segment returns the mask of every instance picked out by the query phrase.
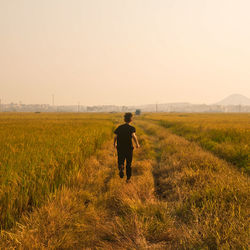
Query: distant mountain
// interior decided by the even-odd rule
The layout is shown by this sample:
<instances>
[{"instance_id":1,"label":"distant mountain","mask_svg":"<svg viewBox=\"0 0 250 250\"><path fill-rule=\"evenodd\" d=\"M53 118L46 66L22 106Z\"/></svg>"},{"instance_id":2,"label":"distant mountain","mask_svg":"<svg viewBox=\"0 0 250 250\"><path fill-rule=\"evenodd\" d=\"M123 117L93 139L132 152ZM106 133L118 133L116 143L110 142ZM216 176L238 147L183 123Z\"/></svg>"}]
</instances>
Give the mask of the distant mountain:
<instances>
[{"instance_id":1,"label":"distant mountain","mask_svg":"<svg viewBox=\"0 0 250 250\"><path fill-rule=\"evenodd\" d=\"M225 98L219 102L215 103L217 105L244 105L242 106L247 105L245 106L249 105L250 107L250 98L247 97L239 94L233 94Z\"/></svg>"}]
</instances>

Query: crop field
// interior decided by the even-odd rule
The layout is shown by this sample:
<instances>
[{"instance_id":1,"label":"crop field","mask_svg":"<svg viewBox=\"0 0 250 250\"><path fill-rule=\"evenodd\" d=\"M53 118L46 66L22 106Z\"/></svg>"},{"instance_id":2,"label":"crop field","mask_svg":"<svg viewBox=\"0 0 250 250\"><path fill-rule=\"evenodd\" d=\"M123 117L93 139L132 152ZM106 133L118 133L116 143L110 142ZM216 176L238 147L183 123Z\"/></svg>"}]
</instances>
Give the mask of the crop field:
<instances>
[{"instance_id":1,"label":"crop field","mask_svg":"<svg viewBox=\"0 0 250 250\"><path fill-rule=\"evenodd\" d=\"M116 153L113 147L112 137L114 128L122 122L122 114L58 114L34 114L0 113L0 212L1 220L0 249L11 249L16 248L33 249L249 249L249 143L250 116L246 114L146 114L134 117L133 125L136 129L141 148L134 150L131 182L127 183L118 176Z\"/></svg>"},{"instance_id":2,"label":"crop field","mask_svg":"<svg viewBox=\"0 0 250 250\"><path fill-rule=\"evenodd\" d=\"M108 120L104 117L95 118L87 116L62 115L58 114L49 115L43 114L1 114L0 119L0 190L0 208L1 228L7 228L11 227L23 212L30 211L33 207L40 206L49 194L60 188L69 182L72 175L76 173L85 159L95 152L111 135L112 121Z\"/></svg>"},{"instance_id":3,"label":"crop field","mask_svg":"<svg viewBox=\"0 0 250 250\"><path fill-rule=\"evenodd\" d=\"M214 153L219 157L237 166L242 171L250 172L250 148L249 144L250 140L250 114L208 114L210 115L202 114L166 114L164 115L159 115L149 116L150 119L158 120L161 125L169 129L176 134L184 137L188 140L197 142L203 148Z\"/></svg>"}]
</instances>

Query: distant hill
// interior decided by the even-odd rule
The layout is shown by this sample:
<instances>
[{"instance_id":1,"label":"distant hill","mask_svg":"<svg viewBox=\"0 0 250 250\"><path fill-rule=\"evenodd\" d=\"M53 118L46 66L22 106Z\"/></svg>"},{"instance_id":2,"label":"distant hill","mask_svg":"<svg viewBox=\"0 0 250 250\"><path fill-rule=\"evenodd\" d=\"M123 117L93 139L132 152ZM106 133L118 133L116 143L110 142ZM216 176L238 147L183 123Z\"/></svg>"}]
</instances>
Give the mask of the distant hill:
<instances>
[{"instance_id":1,"label":"distant hill","mask_svg":"<svg viewBox=\"0 0 250 250\"><path fill-rule=\"evenodd\" d=\"M226 105L224 106L229 105L249 105L250 107L250 98L247 97L240 94L233 94L225 98L219 102L215 103L217 105Z\"/></svg>"}]
</instances>

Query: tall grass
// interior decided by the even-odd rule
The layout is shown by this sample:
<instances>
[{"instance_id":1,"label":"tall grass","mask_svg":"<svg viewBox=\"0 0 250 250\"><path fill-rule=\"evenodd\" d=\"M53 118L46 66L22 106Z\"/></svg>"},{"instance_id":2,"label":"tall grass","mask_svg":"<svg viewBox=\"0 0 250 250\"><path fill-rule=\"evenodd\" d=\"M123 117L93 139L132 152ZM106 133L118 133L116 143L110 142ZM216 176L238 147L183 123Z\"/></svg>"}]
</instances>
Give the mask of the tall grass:
<instances>
[{"instance_id":1,"label":"tall grass","mask_svg":"<svg viewBox=\"0 0 250 250\"><path fill-rule=\"evenodd\" d=\"M250 118L250 114L174 114L170 114L168 115L159 115L149 117L155 120L158 120L161 125L169 129L176 134L182 136L191 141L195 141L196 142L205 149L211 151L217 156L228 161L243 171L250 173Z\"/></svg>"},{"instance_id":2,"label":"tall grass","mask_svg":"<svg viewBox=\"0 0 250 250\"><path fill-rule=\"evenodd\" d=\"M80 166L67 178L67 184L53 192L44 204L27 215L23 214L17 225L10 230L1 230L0 248L71 249L247 249L249 242L248 236L249 224L248 218L249 196L249 183L248 176L240 172L225 161L204 150L195 143L173 134L163 127L151 122L147 121L136 121L136 127L142 148L134 151L134 159L132 167L132 182L128 184L118 176L117 162L111 140L105 144L90 157L81 162ZM100 124L106 123L104 116ZM111 131L108 123L109 133ZM93 120L88 117L88 121Z\"/></svg>"},{"instance_id":3,"label":"tall grass","mask_svg":"<svg viewBox=\"0 0 250 250\"><path fill-rule=\"evenodd\" d=\"M11 228L23 213L30 211L35 207L41 206L51 192L55 192L68 182L72 176L76 173L83 163L85 159L95 152L111 135L113 125L112 120L105 119L105 115L94 119L88 115L70 114L1 114L0 119L0 219L0 228Z\"/></svg>"},{"instance_id":4,"label":"tall grass","mask_svg":"<svg viewBox=\"0 0 250 250\"><path fill-rule=\"evenodd\" d=\"M67 188L63 188L52 196L48 202L27 216L23 216L19 224L11 231L2 231L2 242L0 242L0 248L30 248L41 249L45 248L52 249L166 249L171 238L170 229L173 228L172 222L169 216L167 207L164 202L158 201L154 194L154 182L152 174L152 168L155 161L153 157L154 153L148 139L145 135L140 134L140 141L143 148L134 152L135 159L132 166L133 170L132 182L128 184L118 176L117 164L111 141L106 144L85 162L79 170L77 174L71 177L72 179Z\"/></svg>"},{"instance_id":5,"label":"tall grass","mask_svg":"<svg viewBox=\"0 0 250 250\"><path fill-rule=\"evenodd\" d=\"M144 126L147 133L153 134L160 150L159 164L155 167L153 171L155 178L155 185L156 191L160 199L166 201L171 210L172 217L175 221L175 225L180 229L178 237L180 248L189 249L247 249L249 244L249 210L249 180L247 175L242 174L222 160L210 153L202 150L196 143L188 141L181 137L172 134L168 131L155 125L145 124Z\"/></svg>"}]
</instances>

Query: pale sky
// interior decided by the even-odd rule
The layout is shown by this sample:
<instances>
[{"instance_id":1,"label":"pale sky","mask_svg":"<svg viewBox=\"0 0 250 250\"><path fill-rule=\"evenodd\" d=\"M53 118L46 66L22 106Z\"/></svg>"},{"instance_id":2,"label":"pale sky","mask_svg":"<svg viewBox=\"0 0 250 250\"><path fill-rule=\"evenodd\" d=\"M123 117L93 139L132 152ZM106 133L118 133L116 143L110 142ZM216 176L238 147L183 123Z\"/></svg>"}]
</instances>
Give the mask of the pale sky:
<instances>
[{"instance_id":1,"label":"pale sky","mask_svg":"<svg viewBox=\"0 0 250 250\"><path fill-rule=\"evenodd\" d=\"M79 102L83 105L113 104L120 105L177 102L205 103L209 104L216 102L230 94L237 93L250 97L250 0L245 0L0 0L0 97L4 103L14 102L31 103L51 103L51 95L55 93L55 104L59 105L63 104L70 105Z\"/></svg>"}]
</instances>

